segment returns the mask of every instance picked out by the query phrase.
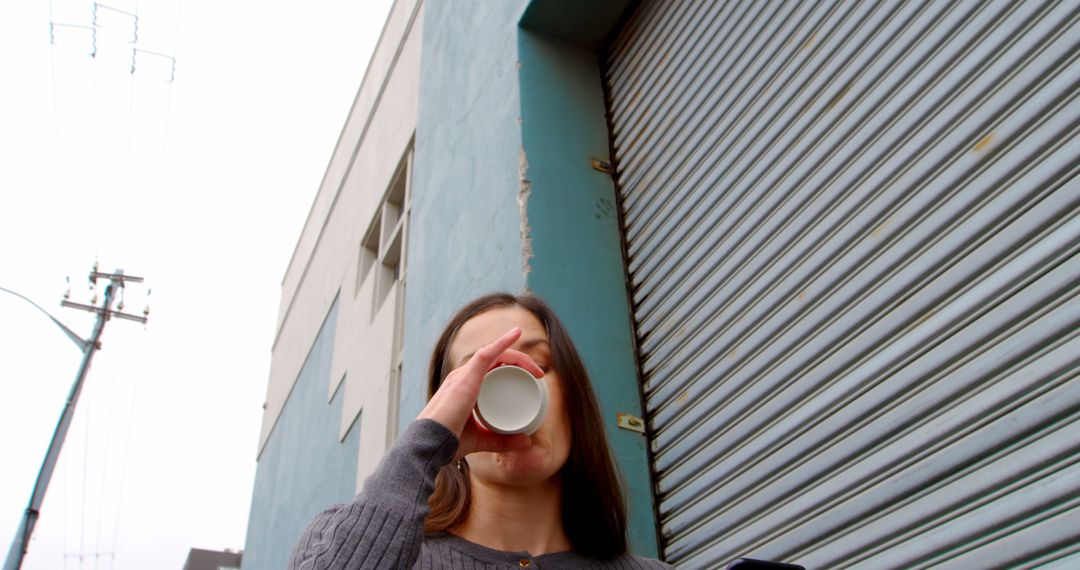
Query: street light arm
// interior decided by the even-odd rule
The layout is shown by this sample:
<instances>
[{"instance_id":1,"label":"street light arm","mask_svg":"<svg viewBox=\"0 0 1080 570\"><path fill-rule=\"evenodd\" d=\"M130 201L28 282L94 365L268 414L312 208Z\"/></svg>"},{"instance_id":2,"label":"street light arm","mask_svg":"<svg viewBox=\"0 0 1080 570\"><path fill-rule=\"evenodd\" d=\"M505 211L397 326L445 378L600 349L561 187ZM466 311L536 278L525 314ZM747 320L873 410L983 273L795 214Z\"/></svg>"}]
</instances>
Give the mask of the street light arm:
<instances>
[{"instance_id":1,"label":"street light arm","mask_svg":"<svg viewBox=\"0 0 1080 570\"><path fill-rule=\"evenodd\" d=\"M17 292L0 286L0 290L16 296L24 300L29 303L48 317L53 322L62 329L65 334L79 347L80 351L85 352L90 342L85 340L72 330L53 316L47 311L41 307L32 300Z\"/></svg>"}]
</instances>

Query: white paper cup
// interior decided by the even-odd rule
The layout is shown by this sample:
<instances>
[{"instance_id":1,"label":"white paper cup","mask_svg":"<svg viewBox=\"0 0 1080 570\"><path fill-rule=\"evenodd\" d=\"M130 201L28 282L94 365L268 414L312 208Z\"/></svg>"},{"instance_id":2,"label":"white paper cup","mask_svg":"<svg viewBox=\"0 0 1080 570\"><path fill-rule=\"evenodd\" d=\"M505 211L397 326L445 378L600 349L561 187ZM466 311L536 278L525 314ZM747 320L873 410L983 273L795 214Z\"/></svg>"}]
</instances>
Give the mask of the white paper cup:
<instances>
[{"instance_id":1,"label":"white paper cup","mask_svg":"<svg viewBox=\"0 0 1080 570\"><path fill-rule=\"evenodd\" d=\"M531 373L519 367L507 365L496 368L488 372L483 379L478 400L473 412L475 419L488 430L502 434L522 434L530 435L539 429L546 416L548 405L548 392L544 382L533 377Z\"/></svg>"}]
</instances>

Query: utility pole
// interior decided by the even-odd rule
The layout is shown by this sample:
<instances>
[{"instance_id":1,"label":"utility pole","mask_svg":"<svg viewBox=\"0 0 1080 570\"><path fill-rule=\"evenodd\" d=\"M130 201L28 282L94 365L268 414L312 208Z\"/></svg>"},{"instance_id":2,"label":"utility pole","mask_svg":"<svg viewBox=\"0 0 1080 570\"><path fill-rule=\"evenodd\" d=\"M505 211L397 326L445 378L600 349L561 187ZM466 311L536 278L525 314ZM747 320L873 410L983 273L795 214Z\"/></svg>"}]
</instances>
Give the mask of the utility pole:
<instances>
[{"instance_id":1,"label":"utility pole","mask_svg":"<svg viewBox=\"0 0 1080 570\"><path fill-rule=\"evenodd\" d=\"M118 312L112 309L113 302L127 282L141 283L143 278L125 275L119 268L113 273L100 273L96 263L88 278L95 288L99 280L108 280L101 306L88 305L62 300L61 306L81 309L98 314L90 340L84 342L64 326L65 331L82 347L84 355L75 380L67 399L37 479L27 508L21 521L5 562L4 570L20 570L50 481L57 462L94 354L101 347L100 341L106 322L113 317L144 323L148 322L146 313L142 316L123 313L122 301Z\"/></svg>"}]
</instances>

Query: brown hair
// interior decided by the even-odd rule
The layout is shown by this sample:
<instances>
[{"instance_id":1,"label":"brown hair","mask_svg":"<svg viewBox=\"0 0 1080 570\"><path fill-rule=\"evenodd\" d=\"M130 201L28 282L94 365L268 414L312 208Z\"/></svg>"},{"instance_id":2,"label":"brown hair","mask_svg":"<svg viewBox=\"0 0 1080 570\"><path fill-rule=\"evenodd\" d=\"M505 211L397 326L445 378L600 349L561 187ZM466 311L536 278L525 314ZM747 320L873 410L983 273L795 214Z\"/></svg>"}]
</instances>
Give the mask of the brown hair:
<instances>
[{"instance_id":1,"label":"brown hair","mask_svg":"<svg viewBox=\"0 0 1080 570\"><path fill-rule=\"evenodd\" d=\"M565 530L576 553L598 559L610 558L627 552L626 510L620 478L610 452L599 407L583 363L566 330L549 306L543 300L531 295L514 296L508 293L492 293L472 301L456 313L440 336L434 348L429 370L429 399L452 369L450 347L462 325L474 317L491 309L507 307L521 307L532 313L543 324L548 335L553 367L562 381L567 416L571 424L571 447L568 459L560 471L562 482L562 519ZM468 514L471 496L467 463L459 464L455 462L441 468L436 478L436 488L429 501L430 513L426 519L424 530L428 533L444 531L462 522Z\"/></svg>"}]
</instances>

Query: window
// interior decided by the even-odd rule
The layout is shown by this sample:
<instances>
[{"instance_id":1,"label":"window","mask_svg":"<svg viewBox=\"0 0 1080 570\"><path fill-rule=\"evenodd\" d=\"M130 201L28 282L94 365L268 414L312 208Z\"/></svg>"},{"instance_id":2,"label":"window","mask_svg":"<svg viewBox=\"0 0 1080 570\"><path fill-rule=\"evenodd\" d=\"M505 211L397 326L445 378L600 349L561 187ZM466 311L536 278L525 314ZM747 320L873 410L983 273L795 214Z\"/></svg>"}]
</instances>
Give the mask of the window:
<instances>
[{"instance_id":1,"label":"window","mask_svg":"<svg viewBox=\"0 0 1080 570\"><path fill-rule=\"evenodd\" d=\"M406 237L410 200L409 192L411 177L412 151L411 146L399 164L367 230L362 240L359 254L356 289L357 295L368 278L374 279L372 317L376 315L397 282L404 281L406 264Z\"/></svg>"}]
</instances>

